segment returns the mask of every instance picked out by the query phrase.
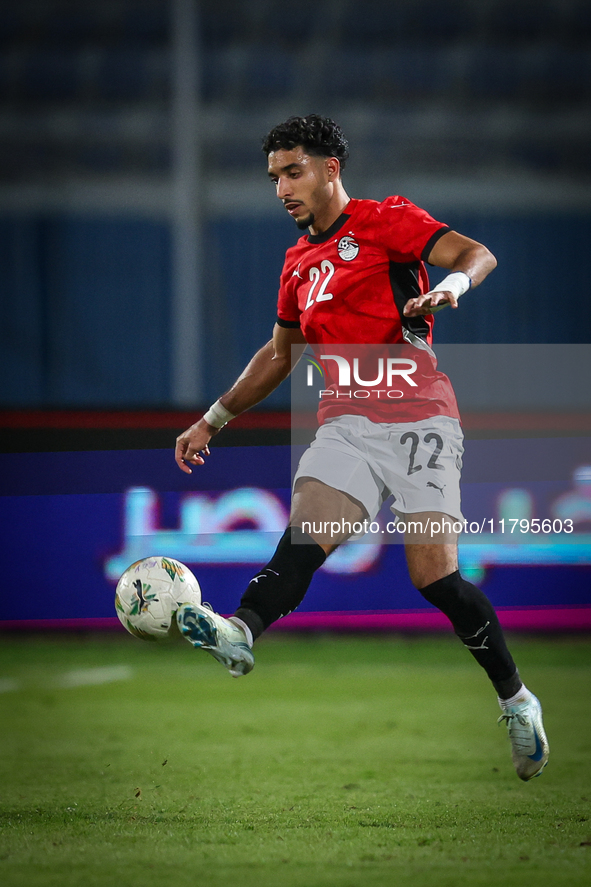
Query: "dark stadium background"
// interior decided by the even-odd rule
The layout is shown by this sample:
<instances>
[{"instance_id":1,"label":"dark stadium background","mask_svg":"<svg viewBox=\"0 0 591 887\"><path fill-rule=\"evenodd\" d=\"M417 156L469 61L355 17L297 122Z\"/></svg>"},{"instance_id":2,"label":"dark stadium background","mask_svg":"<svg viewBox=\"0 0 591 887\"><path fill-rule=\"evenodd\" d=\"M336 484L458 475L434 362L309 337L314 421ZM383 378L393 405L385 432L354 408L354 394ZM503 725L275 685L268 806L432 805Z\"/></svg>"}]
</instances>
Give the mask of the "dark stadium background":
<instances>
[{"instance_id":1,"label":"dark stadium background","mask_svg":"<svg viewBox=\"0 0 591 887\"><path fill-rule=\"evenodd\" d=\"M492 248L500 266L478 291L465 297L458 312L437 315L436 342L513 346L528 385L506 385L501 403L486 392L470 400L464 418L468 440L579 439L574 453L552 467L568 493L575 469L591 464L588 367L591 319L588 291L591 226L591 167L589 101L591 97L591 6L584 0L389 0L325 0L229 2L221 0L23 0L0 5L0 419L6 555L29 561L32 582L25 606L3 602L0 618L21 625L37 619L107 618L111 589L102 575L102 560L121 542L120 518L93 530L89 504L76 496L103 495L102 478L93 485L93 452L101 452L102 474L118 478L119 515L124 491L135 482L118 474L123 455L133 450L149 484L154 459L167 466L174 437L217 397L271 333L283 251L298 236L268 184L260 141L269 128L291 114L322 113L340 122L352 145L344 182L351 195L380 199L397 192L429 210L434 216ZM507 608L532 605L530 588L540 587L539 605L577 608L570 627L589 625L589 544L581 542L580 565L490 567L486 578L494 601ZM250 486L248 447L290 445L289 388L286 384L256 411L238 419L221 437L229 486ZM569 345L575 376L568 396L554 388L541 400L531 396L539 366L520 346ZM357 610L383 610L384 571L365 576L367 595ZM243 583L245 568L226 568L219 593L222 602ZM401 591L391 608L416 610L400 563ZM86 558L71 555L77 530L97 542ZM71 465L85 452L89 471L77 493ZM164 497L188 482L180 477L153 485ZM327 581L319 578L318 598L327 609ZM333 608L339 609L338 584L333 581ZM582 504L589 501L588 485L579 489ZM81 590L72 595L72 572ZM62 574L70 550L72 567Z\"/></svg>"}]
</instances>

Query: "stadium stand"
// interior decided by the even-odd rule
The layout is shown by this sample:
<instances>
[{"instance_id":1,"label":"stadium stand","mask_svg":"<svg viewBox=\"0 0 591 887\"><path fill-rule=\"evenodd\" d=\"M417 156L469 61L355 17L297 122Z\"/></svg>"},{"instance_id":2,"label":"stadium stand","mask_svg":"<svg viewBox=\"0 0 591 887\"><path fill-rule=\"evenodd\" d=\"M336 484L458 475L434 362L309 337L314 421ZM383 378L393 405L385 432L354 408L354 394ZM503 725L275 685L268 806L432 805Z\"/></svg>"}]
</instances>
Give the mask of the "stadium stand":
<instances>
[{"instance_id":1,"label":"stadium stand","mask_svg":"<svg viewBox=\"0 0 591 887\"><path fill-rule=\"evenodd\" d=\"M328 113L341 123L354 148L347 171L355 191L378 197L411 183L413 198L502 254L495 285L495 315L467 301L459 322L443 312L438 319L439 340L490 341L589 341L589 317L578 319L565 334L555 321L555 293L539 291L555 267L546 264L557 229L578 273L589 236L584 202L590 183L591 3L578 0L300 0L288 17L282 0L195 0L200 14L200 148L207 219L204 272L204 363L208 363L207 397L215 396L248 359L273 311L282 254L294 237L289 221L272 214L272 188L265 191L260 140L270 125L294 113ZM124 363L124 337L117 325L118 316L133 326L137 288L150 293L149 310L160 322L136 332L154 358L147 364L124 365L134 403L165 403L169 394L167 336L170 246L171 117L173 73L171 0L22 0L0 3L0 287L14 296L3 310L6 380L0 395L7 404L127 404L128 391L113 392ZM105 300L103 334L86 343L61 322L62 301L73 309L89 297ZM547 214L527 223L529 249L540 261L515 283L519 256L512 247L527 236L520 214ZM81 384L81 351L96 375ZM233 365L218 366L215 355L225 346ZM507 313L517 290L523 298L520 312ZM83 271L72 276L60 249ZM539 307L534 319L529 309L528 292ZM84 318L83 335L96 327ZM565 216L557 227L556 206ZM113 246L125 245L113 260Z\"/></svg>"},{"instance_id":2,"label":"stadium stand","mask_svg":"<svg viewBox=\"0 0 591 887\"><path fill-rule=\"evenodd\" d=\"M499 45L523 46L545 38L554 34L561 23L561 7L550 0L522 0L516 3L512 0L501 0L490 5L488 13L485 18L485 33L489 42Z\"/></svg>"},{"instance_id":3,"label":"stadium stand","mask_svg":"<svg viewBox=\"0 0 591 887\"><path fill-rule=\"evenodd\" d=\"M362 110L368 131L378 131L371 114L383 115L385 108L407 120L437 105L460 111L486 103L491 112L502 110L507 154L527 165L527 155L518 150L523 116L530 114L536 127L536 109L568 109L585 131L591 79L591 6L580 0L482 0L478 2L422 0L334 0L321 4L306 0L298 4L297 15L286 19L280 3L269 0L251 4L206 0L200 4L203 55L201 76L206 113L216 114L216 127L206 126L206 156L212 159L232 124L232 114L247 101L250 109L333 109L352 116ZM105 153L118 158L121 174L151 167L137 158L137 152L163 157L157 127L138 124L145 137L131 136L125 120L133 110L138 120L164 112L170 95L170 17L168 0L88 0L83 5L65 0L23 0L18 4L3 4L0 13L0 115L7 142L2 150L3 178L26 176L31 153L44 157L55 174L60 155L64 174L71 168L92 173L94 157L101 172L105 165L85 144L101 128ZM555 150L548 153L559 167L564 163L558 127L554 127ZM94 124L78 129L73 121L77 113ZM430 160L438 169L435 128ZM486 144L477 152L487 166ZM586 170L591 164L591 152L587 152ZM420 164L430 161L423 151Z\"/></svg>"}]
</instances>

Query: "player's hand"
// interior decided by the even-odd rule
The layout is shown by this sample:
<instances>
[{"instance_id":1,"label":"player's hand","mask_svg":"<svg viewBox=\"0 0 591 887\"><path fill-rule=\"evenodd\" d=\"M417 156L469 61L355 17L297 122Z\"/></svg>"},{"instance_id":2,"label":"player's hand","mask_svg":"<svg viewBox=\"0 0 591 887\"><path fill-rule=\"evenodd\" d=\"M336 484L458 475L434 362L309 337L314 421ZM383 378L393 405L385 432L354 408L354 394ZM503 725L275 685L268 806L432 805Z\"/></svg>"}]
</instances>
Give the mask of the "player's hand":
<instances>
[{"instance_id":1,"label":"player's hand","mask_svg":"<svg viewBox=\"0 0 591 887\"><path fill-rule=\"evenodd\" d=\"M419 316L434 313L449 305L453 308L458 308L458 300L451 292L434 290L413 299L410 299L406 304L403 312L405 316Z\"/></svg>"},{"instance_id":2,"label":"player's hand","mask_svg":"<svg viewBox=\"0 0 591 887\"><path fill-rule=\"evenodd\" d=\"M208 444L211 438L218 430L201 419L176 438L175 459L180 469L186 473L191 474L192 470L187 463L195 465L203 465L205 461L204 456L210 455Z\"/></svg>"}]
</instances>

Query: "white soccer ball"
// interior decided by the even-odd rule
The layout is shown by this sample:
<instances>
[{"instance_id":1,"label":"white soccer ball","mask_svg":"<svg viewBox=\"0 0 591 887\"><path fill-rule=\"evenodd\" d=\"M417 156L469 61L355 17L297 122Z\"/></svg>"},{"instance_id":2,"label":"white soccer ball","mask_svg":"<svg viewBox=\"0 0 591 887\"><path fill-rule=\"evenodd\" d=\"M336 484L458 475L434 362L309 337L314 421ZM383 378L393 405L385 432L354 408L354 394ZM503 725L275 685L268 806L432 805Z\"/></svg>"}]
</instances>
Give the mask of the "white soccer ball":
<instances>
[{"instance_id":1,"label":"white soccer ball","mask_svg":"<svg viewBox=\"0 0 591 887\"><path fill-rule=\"evenodd\" d=\"M198 581L190 570L183 564L172 558L154 556L145 558L133 564L123 573L118 582L115 595L115 608L120 621L129 632L140 639L153 641L166 640L176 631L175 615L181 603L201 603L201 591Z\"/></svg>"}]
</instances>

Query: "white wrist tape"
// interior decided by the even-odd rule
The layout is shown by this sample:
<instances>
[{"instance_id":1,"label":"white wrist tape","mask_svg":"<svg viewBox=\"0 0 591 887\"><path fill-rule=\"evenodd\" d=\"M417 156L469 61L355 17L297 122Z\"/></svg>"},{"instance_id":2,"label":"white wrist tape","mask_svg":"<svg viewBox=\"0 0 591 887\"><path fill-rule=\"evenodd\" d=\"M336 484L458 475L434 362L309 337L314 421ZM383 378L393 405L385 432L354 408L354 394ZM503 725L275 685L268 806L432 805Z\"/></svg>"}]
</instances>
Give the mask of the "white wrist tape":
<instances>
[{"instance_id":1,"label":"white wrist tape","mask_svg":"<svg viewBox=\"0 0 591 887\"><path fill-rule=\"evenodd\" d=\"M220 429L231 420L235 418L235 414L233 414L224 407L219 399L215 403L211 405L207 412L203 416L204 421L213 427Z\"/></svg>"},{"instance_id":2,"label":"white wrist tape","mask_svg":"<svg viewBox=\"0 0 591 887\"><path fill-rule=\"evenodd\" d=\"M441 281L437 286L432 288L432 292L450 291L457 299L462 295L469 290L472 284L471 278L464 272L458 271L450 274Z\"/></svg>"}]
</instances>

